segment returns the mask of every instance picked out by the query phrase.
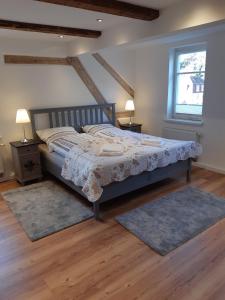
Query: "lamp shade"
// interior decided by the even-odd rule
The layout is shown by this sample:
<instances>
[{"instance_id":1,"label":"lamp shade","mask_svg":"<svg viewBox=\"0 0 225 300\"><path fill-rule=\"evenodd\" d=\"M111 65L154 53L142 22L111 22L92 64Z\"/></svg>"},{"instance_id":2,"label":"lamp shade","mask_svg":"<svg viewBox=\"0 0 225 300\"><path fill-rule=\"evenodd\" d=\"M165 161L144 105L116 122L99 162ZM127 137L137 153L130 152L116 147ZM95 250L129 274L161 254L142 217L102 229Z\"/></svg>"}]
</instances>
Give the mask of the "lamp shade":
<instances>
[{"instance_id":1,"label":"lamp shade","mask_svg":"<svg viewBox=\"0 0 225 300\"><path fill-rule=\"evenodd\" d=\"M125 110L128 111L134 111L135 110L134 101L132 100L127 100L125 107Z\"/></svg>"},{"instance_id":2,"label":"lamp shade","mask_svg":"<svg viewBox=\"0 0 225 300\"><path fill-rule=\"evenodd\" d=\"M16 119L16 123L22 123L22 124L26 123L30 123L30 119L28 113L26 109L19 109L17 110Z\"/></svg>"}]
</instances>

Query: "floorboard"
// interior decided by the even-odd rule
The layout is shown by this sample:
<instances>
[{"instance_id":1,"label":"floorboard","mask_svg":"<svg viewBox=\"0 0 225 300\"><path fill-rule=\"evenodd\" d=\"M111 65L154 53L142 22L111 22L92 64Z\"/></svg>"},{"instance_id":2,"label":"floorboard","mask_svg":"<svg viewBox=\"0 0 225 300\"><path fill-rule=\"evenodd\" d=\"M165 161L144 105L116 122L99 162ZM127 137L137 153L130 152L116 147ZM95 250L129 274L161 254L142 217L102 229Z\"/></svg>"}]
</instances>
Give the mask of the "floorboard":
<instances>
[{"instance_id":1,"label":"floorboard","mask_svg":"<svg viewBox=\"0 0 225 300\"><path fill-rule=\"evenodd\" d=\"M119 198L103 205L103 222L98 222L92 219L35 242L30 241L2 198L0 198L0 300L76 300L164 300L225 300L225 220L221 221L164 257L159 255L126 230L113 219L119 214L189 185L197 187L225 198L225 175L219 174L199 168L193 168L192 183L186 184L185 179L173 180L166 180L150 187ZM13 181L0 184L0 192L9 190L19 186L18 182Z\"/></svg>"}]
</instances>

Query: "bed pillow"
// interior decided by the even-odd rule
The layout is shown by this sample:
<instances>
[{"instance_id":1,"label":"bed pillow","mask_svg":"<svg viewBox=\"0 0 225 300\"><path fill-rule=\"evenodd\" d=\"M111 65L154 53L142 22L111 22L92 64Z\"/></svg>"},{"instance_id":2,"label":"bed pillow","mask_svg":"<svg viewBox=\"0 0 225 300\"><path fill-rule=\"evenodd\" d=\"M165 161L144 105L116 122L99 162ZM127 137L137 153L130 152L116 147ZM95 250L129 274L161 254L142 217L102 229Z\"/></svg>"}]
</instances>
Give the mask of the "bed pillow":
<instances>
[{"instance_id":1,"label":"bed pillow","mask_svg":"<svg viewBox=\"0 0 225 300\"><path fill-rule=\"evenodd\" d=\"M96 124L94 125L87 125L82 127L82 129L85 133L89 133L90 134L95 135L99 132L106 129L112 128L115 127L111 124Z\"/></svg>"},{"instance_id":2,"label":"bed pillow","mask_svg":"<svg viewBox=\"0 0 225 300\"><path fill-rule=\"evenodd\" d=\"M128 131L125 132L125 131L110 124L100 124L96 125L92 125L84 126L83 130L87 133L93 136L105 138L108 138L127 137L128 133Z\"/></svg>"},{"instance_id":3,"label":"bed pillow","mask_svg":"<svg viewBox=\"0 0 225 300\"><path fill-rule=\"evenodd\" d=\"M48 144L52 141L56 139L64 137L68 135L75 134L80 134L72 127L57 127L55 128L50 128L41 130L37 130L36 132L39 138L44 142Z\"/></svg>"}]
</instances>

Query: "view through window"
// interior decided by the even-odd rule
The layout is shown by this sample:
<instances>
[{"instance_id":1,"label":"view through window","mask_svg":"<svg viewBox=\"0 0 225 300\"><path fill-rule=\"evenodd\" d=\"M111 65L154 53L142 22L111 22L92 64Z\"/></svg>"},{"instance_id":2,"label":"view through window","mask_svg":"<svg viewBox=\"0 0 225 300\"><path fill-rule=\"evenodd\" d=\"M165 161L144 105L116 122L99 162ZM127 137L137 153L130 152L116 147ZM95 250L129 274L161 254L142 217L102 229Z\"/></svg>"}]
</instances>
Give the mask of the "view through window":
<instances>
[{"instance_id":1,"label":"view through window","mask_svg":"<svg viewBox=\"0 0 225 300\"><path fill-rule=\"evenodd\" d=\"M181 118L187 116L190 120L192 116L198 117L202 115L203 102L204 88L205 77L206 57L206 50L198 50L189 49L189 51L177 51L175 59L175 67L174 106L174 118Z\"/></svg>"}]
</instances>

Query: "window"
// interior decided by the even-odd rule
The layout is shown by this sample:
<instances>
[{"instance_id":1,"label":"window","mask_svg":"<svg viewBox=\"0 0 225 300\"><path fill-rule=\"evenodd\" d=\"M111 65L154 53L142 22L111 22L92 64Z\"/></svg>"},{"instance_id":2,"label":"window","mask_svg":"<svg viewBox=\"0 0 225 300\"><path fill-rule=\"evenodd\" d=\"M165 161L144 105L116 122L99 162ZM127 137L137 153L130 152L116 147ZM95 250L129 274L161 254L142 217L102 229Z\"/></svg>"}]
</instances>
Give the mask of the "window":
<instances>
[{"instance_id":1,"label":"window","mask_svg":"<svg viewBox=\"0 0 225 300\"><path fill-rule=\"evenodd\" d=\"M170 112L170 118L176 119L197 121L201 120L202 112L203 108L204 88L205 77L206 57L206 48L197 46L195 47L190 47L177 49L173 52L172 75L172 79L173 83L172 86Z\"/></svg>"}]
</instances>

